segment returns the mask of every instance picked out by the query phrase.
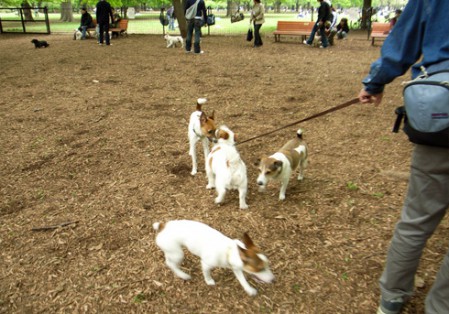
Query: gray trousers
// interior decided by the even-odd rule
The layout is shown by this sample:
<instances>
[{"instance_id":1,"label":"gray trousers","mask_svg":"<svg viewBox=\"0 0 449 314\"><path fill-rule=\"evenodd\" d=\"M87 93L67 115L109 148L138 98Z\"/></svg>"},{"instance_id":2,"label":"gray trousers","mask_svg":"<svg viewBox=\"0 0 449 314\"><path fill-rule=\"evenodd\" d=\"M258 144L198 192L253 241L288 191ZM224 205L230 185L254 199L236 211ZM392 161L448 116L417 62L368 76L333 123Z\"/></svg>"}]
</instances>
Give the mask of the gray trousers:
<instances>
[{"instance_id":1,"label":"gray trousers","mask_svg":"<svg viewBox=\"0 0 449 314\"><path fill-rule=\"evenodd\" d=\"M444 217L449 206L449 149L419 145L416 145L413 152L411 164L411 175L407 194L400 219L396 226L387 255L386 265L380 280L381 295L384 300L389 301L400 297L405 301L412 295L414 287L414 278L424 248L428 239ZM434 314L449 313L449 252L448 250L434 283L426 298L425 310L427 314Z\"/></svg>"}]
</instances>

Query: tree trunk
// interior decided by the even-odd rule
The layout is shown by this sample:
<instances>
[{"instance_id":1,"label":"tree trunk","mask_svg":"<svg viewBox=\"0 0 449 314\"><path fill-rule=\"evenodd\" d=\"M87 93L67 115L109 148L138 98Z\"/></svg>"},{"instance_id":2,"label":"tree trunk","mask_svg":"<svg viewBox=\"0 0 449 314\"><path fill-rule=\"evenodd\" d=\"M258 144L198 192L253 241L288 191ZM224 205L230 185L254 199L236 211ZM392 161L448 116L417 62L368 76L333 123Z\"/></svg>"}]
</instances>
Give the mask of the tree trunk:
<instances>
[{"instance_id":1,"label":"tree trunk","mask_svg":"<svg viewBox=\"0 0 449 314\"><path fill-rule=\"evenodd\" d=\"M370 24L371 17L373 8L372 7L372 0L364 0L363 3L362 17L361 24L361 29L363 29L365 30L369 28Z\"/></svg>"},{"instance_id":2,"label":"tree trunk","mask_svg":"<svg viewBox=\"0 0 449 314\"><path fill-rule=\"evenodd\" d=\"M187 33L187 28L184 10L186 0L173 0L172 4L173 4L174 9L174 13L178 22L178 26L182 37L186 39Z\"/></svg>"},{"instance_id":3,"label":"tree trunk","mask_svg":"<svg viewBox=\"0 0 449 314\"><path fill-rule=\"evenodd\" d=\"M61 2L61 21L68 22L72 22L73 20L73 16L72 5L71 1L67 1L65 2Z\"/></svg>"},{"instance_id":4,"label":"tree trunk","mask_svg":"<svg viewBox=\"0 0 449 314\"><path fill-rule=\"evenodd\" d=\"M28 21L34 21L32 14L32 12L30 4L26 1L24 1L23 3L22 1L21 7L23 8L23 12L25 20Z\"/></svg>"}]
</instances>

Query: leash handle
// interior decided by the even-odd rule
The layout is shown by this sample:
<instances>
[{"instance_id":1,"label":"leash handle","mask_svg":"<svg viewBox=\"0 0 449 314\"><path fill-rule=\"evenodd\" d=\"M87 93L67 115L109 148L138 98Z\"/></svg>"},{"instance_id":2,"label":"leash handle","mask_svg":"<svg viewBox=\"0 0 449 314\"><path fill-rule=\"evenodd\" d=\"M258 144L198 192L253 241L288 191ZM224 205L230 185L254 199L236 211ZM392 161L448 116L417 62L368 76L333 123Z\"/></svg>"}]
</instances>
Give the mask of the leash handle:
<instances>
[{"instance_id":1,"label":"leash handle","mask_svg":"<svg viewBox=\"0 0 449 314\"><path fill-rule=\"evenodd\" d=\"M354 98L342 104L336 106L329 109L302 119L298 121L293 122L280 128L271 131L258 135L237 143L234 145L237 145L245 143L253 140L257 138L265 136L276 132L281 130L292 126L312 119L325 115L331 112L339 110L359 102L359 98Z\"/></svg>"}]
</instances>

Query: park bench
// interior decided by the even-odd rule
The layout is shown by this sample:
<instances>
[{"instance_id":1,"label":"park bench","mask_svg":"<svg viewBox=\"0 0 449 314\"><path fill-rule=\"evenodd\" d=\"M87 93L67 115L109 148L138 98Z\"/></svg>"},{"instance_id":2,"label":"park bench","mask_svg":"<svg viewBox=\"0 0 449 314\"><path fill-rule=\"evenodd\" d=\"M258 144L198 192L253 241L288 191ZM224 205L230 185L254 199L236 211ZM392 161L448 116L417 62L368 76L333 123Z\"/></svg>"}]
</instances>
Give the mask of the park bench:
<instances>
[{"instance_id":1,"label":"park bench","mask_svg":"<svg viewBox=\"0 0 449 314\"><path fill-rule=\"evenodd\" d=\"M119 22L119 23L118 27L109 29L110 32L116 32L120 34L121 35L127 35L128 21L130 20L125 19L121 19ZM93 37L94 36L90 33L92 32L95 33L96 31L97 22L96 19L93 19L94 28L88 28L87 31L89 37Z\"/></svg>"},{"instance_id":2,"label":"park bench","mask_svg":"<svg viewBox=\"0 0 449 314\"><path fill-rule=\"evenodd\" d=\"M388 35L390 31L390 25L389 23L385 23L373 22L372 25L371 34L370 34L372 41L372 45L374 45L376 37L378 39L385 39Z\"/></svg>"},{"instance_id":3,"label":"park bench","mask_svg":"<svg viewBox=\"0 0 449 314\"><path fill-rule=\"evenodd\" d=\"M310 34L312 30L315 23L313 22L291 21L278 21L276 30L274 31L275 41L276 42L280 41L280 35L297 36L301 36L304 41Z\"/></svg>"}]
</instances>

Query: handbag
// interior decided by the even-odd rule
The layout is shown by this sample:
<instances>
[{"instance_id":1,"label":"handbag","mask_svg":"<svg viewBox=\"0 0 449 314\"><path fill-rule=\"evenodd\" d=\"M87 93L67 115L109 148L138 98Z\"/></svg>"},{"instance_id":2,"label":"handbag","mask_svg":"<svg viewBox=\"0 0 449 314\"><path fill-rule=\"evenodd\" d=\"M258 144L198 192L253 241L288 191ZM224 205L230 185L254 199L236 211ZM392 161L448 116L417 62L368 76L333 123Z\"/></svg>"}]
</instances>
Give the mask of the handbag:
<instances>
[{"instance_id":1,"label":"handbag","mask_svg":"<svg viewBox=\"0 0 449 314\"><path fill-rule=\"evenodd\" d=\"M215 23L215 16L214 14L210 14L208 15L207 16L207 25L214 25Z\"/></svg>"},{"instance_id":2,"label":"handbag","mask_svg":"<svg viewBox=\"0 0 449 314\"><path fill-rule=\"evenodd\" d=\"M441 70L429 73L422 67L423 74L411 81L406 83L403 91L405 112L403 112L404 124L404 131L413 143L432 146L449 147L449 70Z\"/></svg>"},{"instance_id":3,"label":"handbag","mask_svg":"<svg viewBox=\"0 0 449 314\"><path fill-rule=\"evenodd\" d=\"M248 29L248 30L246 38L247 41L252 41L253 37L253 31L251 27Z\"/></svg>"},{"instance_id":4,"label":"handbag","mask_svg":"<svg viewBox=\"0 0 449 314\"><path fill-rule=\"evenodd\" d=\"M244 14L237 11L236 13L231 16L231 23L239 22L240 21L244 19Z\"/></svg>"}]
</instances>

